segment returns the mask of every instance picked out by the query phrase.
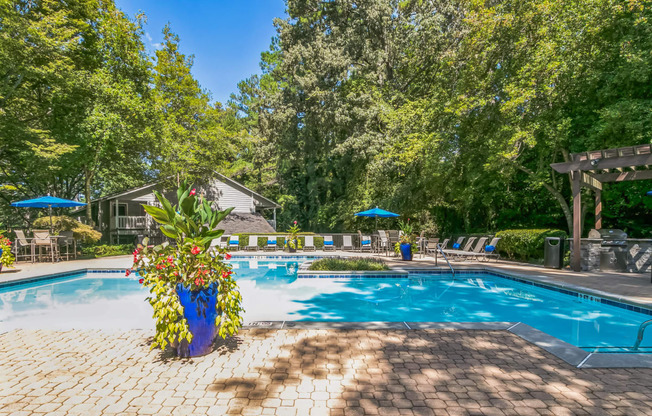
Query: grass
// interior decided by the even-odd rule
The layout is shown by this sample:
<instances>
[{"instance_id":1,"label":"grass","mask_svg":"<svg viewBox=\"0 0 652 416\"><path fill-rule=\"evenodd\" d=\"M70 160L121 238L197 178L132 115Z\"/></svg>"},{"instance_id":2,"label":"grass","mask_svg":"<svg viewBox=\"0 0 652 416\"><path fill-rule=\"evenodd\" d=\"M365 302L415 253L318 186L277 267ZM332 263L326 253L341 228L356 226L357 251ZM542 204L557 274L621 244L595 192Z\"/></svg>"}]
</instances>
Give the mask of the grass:
<instances>
[{"instance_id":1,"label":"grass","mask_svg":"<svg viewBox=\"0 0 652 416\"><path fill-rule=\"evenodd\" d=\"M316 271L385 271L390 269L381 259L364 258L360 257L355 257L353 258L325 258L317 260L310 265L309 270Z\"/></svg>"}]
</instances>

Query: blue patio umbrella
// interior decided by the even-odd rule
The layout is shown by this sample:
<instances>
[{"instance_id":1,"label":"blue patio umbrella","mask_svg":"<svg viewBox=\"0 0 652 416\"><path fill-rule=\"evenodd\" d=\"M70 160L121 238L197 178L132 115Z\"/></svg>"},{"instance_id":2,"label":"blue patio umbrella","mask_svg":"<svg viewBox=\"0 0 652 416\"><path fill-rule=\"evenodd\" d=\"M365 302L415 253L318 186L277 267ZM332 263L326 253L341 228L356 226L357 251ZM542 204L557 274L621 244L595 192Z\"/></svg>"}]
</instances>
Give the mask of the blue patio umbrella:
<instances>
[{"instance_id":1,"label":"blue patio umbrella","mask_svg":"<svg viewBox=\"0 0 652 416\"><path fill-rule=\"evenodd\" d=\"M648 191L647 194L647 196L652 196L652 191Z\"/></svg>"},{"instance_id":2,"label":"blue patio umbrella","mask_svg":"<svg viewBox=\"0 0 652 416\"><path fill-rule=\"evenodd\" d=\"M38 198L20 201L12 203L11 206L18 207L43 208L48 208L50 217L51 227L52 229L52 214L51 207L60 208L75 207L84 206L88 204L70 200L49 196L44 196Z\"/></svg>"},{"instance_id":3,"label":"blue patio umbrella","mask_svg":"<svg viewBox=\"0 0 652 416\"><path fill-rule=\"evenodd\" d=\"M377 227L377 220L380 216L380 218L385 218L398 217L401 215L394 213L390 212L377 207L372 209L356 213L355 216L372 217L376 217L376 229Z\"/></svg>"}]
</instances>

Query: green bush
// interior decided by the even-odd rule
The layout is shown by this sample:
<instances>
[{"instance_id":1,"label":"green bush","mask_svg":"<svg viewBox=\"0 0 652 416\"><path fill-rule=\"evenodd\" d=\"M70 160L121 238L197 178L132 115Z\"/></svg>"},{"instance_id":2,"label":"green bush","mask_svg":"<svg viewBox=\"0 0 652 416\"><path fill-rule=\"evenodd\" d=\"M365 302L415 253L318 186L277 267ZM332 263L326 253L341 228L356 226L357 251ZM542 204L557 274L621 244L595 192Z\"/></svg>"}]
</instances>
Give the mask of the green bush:
<instances>
[{"instance_id":1,"label":"green bush","mask_svg":"<svg viewBox=\"0 0 652 416\"><path fill-rule=\"evenodd\" d=\"M83 247L82 250L82 257L95 258L113 256L127 255L131 254L134 250L134 244L123 244L121 245L98 245Z\"/></svg>"},{"instance_id":2,"label":"green bush","mask_svg":"<svg viewBox=\"0 0 652 416\"><path fill-rule=\"evenodd\" d=\"M310 265L309 270L316 271L385 271L390 269L381 259L370 258L354 257L352 258L325 258L317 260Z\"/></svg>"},{"instance_id":3,"label":"green bush","mask_svg":"<svg viewBox=\"0 0 652 416\"><path fill-rule=\"evenodd\" d=\"M546 237L560 237L564 239L568 237L564 231L552 229L524 229L522 230L506 230L496 233L496 237L502 238L497 245L497 250L503 255L509 258L524 261L541 260L544 255L544 241Z\"/></svg>"},{"instance_id":4,"label":"green bush","mask_svg":"<svg viewBox=\"0 0 652 416\"><path fill-rule=\"evenodd\" d=\"M258 233L244 233L232 234L239 236L239 246L241 249L247 246L249 242L249 236L253 235L258 236L258 246L261 248L267 246L267 236L277 236L277 245L279 248L283 248L285 244L285 238L289 233L277 232L275 233L268 233L264 234ZM323 248L323 237L314 235L314 243L316 249L320 249ZM304 247L305 238L301 236L312 235L315 233L308 232L299 233L300 247Z\"/></svg>"},{"instance_id":5,"label":"green bush","mask_svg":"<svg viewBox=\"0 0 652 416\"><path fill-rule=\"evenodd\" d=\"M95 230L90 226L82 223L72 218L64 216L52 216L52 224L53 230L56 234L62 231L72 231L75 238L85 244L95 244L101 239L102 235L99 231ZM46 216L36 219L32 224L33 228L39 229L50 229L50 216Z\"/></svg>"}]
</instances>

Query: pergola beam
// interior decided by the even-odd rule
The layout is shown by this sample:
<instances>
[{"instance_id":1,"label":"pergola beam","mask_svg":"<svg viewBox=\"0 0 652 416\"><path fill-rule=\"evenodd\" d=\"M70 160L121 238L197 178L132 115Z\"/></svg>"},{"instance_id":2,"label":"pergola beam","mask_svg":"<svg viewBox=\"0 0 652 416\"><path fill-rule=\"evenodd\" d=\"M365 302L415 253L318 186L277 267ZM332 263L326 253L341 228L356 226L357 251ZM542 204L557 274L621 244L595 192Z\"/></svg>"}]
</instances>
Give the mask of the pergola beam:
<instances>
[{"instance_id":1,"label":"pergola beam","mask_svg":"<svg viewBox=\"0 0 652 416\"><path fill-rule=\"evenodd\" d=\"M569 173L573 171L586 171L623 168L634 166L640 166L652 164L652 154L640 154L642 155L624 156L602 159L580 160L551 164L551 167L556 171L560 173Z\"/></svg>"},{"instance_id":2,"label":"pergola beam","mask_svg":"<svg viewBox=\"0 0 652 416\"><path fill-rule=\"evenodd\" d=\"M629 181L636 180L645 180L652 179L652 170L641 170L639 171L635 171L621 172L611 173L591 174L590 176L602 183L617 182Z\"/></svg>"},{"instance_id":3,"label":"pergola beam","mask_svg":"<svg viewBox=\"0 0 652 416\"><path fill-rule=\"evenodd\" d=\"M582 175L582 185L594 190L594 191L598 192L602 191L602 183L595 176L587 174L582 172L581 177Z\"/></svg>"}]
</instances>

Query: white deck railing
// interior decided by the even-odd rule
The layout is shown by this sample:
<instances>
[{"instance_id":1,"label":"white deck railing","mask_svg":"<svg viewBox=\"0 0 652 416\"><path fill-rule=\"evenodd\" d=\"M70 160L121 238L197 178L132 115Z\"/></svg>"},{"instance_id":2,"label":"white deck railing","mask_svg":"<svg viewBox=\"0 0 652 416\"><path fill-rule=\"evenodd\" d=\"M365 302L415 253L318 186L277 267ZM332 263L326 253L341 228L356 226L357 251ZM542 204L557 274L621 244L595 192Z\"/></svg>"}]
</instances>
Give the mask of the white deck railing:
<instances>
[{"instance_id":1,"label":"white deck railing","mask_svg":"<svg viewBox=\"0 0 652 416\"><path fill-rule=\"evenodd\" d=\"M115 229L142 229L146 228L147 222L147 216L118 216L114 217L115 225Z\"/></svg>"}]
</instances>

